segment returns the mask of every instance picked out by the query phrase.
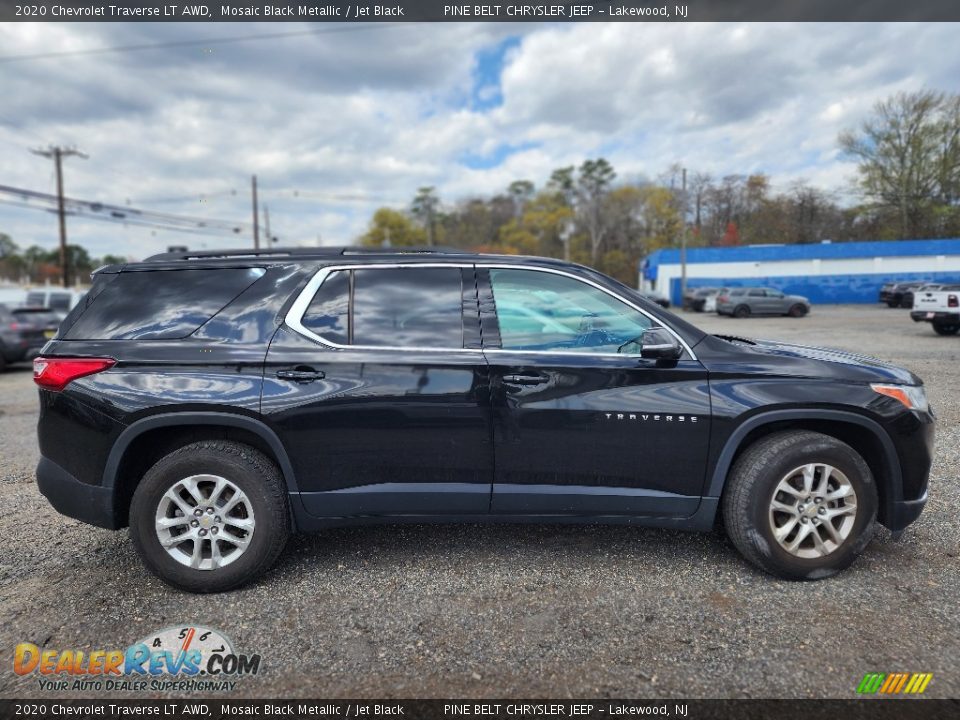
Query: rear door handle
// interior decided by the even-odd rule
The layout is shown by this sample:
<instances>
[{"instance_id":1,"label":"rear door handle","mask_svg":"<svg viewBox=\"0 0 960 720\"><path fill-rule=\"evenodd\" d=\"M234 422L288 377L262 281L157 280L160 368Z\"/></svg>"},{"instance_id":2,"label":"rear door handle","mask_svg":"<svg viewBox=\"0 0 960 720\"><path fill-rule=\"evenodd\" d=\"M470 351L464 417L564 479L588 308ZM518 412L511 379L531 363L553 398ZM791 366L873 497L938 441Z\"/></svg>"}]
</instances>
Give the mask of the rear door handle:
<instances>
[{"instance_id":1,"label":"rear door handle","mask_svg":"<svg viewBox=\"0 0 960 720\"><path fill-rule=\"evenodd\" d=\"M548 378L542 375L511 374L511 375L503 375L503 381L510 384L522 385L529 386L542 384L547 382Z\"/></svg>"},{"instance_id":2,"label":"rear door handle","mask_svg":"<svg viewBox=\"0 0 960 720\"><path fill-rule=\"evenodd\" d=\"M324 372L315 370L311 368L300 367L293 369L276 371L276 377L281 379L294 381L300 383L308 383L318 379L322 379L326 376Z\"/></svg>"}]
</instances>

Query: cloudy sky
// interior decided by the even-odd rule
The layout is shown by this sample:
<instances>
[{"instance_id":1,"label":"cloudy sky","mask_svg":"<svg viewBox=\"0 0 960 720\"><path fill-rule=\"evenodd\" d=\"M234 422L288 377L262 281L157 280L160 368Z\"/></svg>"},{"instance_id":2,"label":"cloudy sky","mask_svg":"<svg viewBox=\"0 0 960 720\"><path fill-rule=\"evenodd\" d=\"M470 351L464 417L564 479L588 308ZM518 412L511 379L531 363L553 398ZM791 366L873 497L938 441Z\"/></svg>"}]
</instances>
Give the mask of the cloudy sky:
<instances>
[{"instance_id":1,"label":"cloudy sky","mask_svg":"<svg viewBox=\"0 0 960 720\"><path fill-rule=\"evenodd\" d=\"M715 175L766 172L780 185L802 178L826 188L846 190L854 167L837 152L837 132L860 122L876 101L895 92L925 87L960 92L960 54L957 24L841 24L417 24L384 26L269 24L12 24L0 28L0 185L54 192L53 163L27 151L47 144L74 145L90 156L65 161L67 196L170 213L250 223L249 177L256 172L273 231L286 244L347 244L363 231L375 207L404 207L420 185L435 185L445 203L499 191L516 178L543 184L553 168L607 156L623 179L654 178L675 162ZM109 252L139 258L176 243L217 249L251 243L249 237L193 235L77 217L68 219L69 236L96 256ZM21 245L56 246L56 216L35 209L0 203L0 229ZM161 48L92 53L94 49L204 41ZM284 34L223 44L216 39ZM77 51L84 53L44 58L23 56Z\"/></svg>"}]
</instances>

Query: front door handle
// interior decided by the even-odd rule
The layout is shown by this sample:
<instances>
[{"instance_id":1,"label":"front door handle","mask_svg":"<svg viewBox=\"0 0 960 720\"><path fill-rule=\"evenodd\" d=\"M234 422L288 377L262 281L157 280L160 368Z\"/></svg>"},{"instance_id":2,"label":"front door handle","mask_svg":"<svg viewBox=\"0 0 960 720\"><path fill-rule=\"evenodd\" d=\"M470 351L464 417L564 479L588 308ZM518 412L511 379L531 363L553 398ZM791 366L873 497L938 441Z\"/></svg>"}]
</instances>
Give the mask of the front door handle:
<instances>
[{"instance_id":1,"label":"front door handle","mask_svg":"<svg viewBox=\"0 0 960 720\"><path fill-rule=\"evenodd\" d=\"M300 383L308 383L325 377L325 373L308 367L297 367L299 368L284 370L278 370L276 374L277 378L294 381Z\"/></svg>"},{"instance_id":2,"label":"front door handle","mask_svg":"<svg viewBox=\"0 0 960 720\"><path fill-rule=\"evenodd\" d=\"M547 382L548 378L542 375L511 374L511 375L503 375L503 381L510 384L522 385L529 386L542 384Z\"/></svg>"}]
</instances>

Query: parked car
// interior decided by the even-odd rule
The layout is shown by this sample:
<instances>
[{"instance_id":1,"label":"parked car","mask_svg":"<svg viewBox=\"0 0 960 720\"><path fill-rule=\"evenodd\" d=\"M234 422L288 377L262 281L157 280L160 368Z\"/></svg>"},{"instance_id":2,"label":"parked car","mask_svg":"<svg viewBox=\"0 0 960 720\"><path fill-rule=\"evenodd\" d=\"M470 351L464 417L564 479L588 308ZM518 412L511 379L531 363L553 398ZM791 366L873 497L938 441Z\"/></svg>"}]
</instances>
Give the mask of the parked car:
<instances>
[{"instance_id":1,"label":"parked car","mask_svg":"<svg viewBox=\"0 0 960 720\"><path fill-rule=\"evenodd\" d=\"M666 309L670 308L671 304L668 298L653 292L643 292L639 293L648 300Z\"/></svg>"},{"instance_id":2,"label":"parked car","mask_svg":"<svg viewBox=\"0 0 960 720\"><path fill-rule=\"evenodd\" d=\"M4 370L7 364L31 359L39 353L46 340L42 326L18 317L5 305L0 305L0 371Z\"/></svg>"},{"instance_id":3,"label":"parked car","mask_svg":"<svg viewBox=\"0 0 960 720\"><path fill-rule=\"evenodd\" d=\"M25 325L31 325L41 330L46 339L50 339L55 336L59 326L64 317L64 315L49 308L39 307L23 307L21 308L15 308L11 311L17 321Z\"/></svg>"},{"instance_id":4,"label":"parked car","mask_svg":"<svg viewBox=\"0 0 960 720\"><path fill-rule=\"evenodd\" d=\"M707 287L694 287L688 288L683 297L682 309L687 310L698 311L698 304L702 310L702 298L711 292L715 292L719 288Z\"/></svg>"},{"instance_id":5,"label":"parked car","mask_svg":"<svg viewBox=\"0 0 960 720\"><path fill-rule=\"evenodd\" d=\"M728 315L739 318L745 318L754 315L788 315L792 317L802 317L809 313L811 305L808 299L802 296L794 295L787 295L780 291L769 288L744 287L742 288L733 288L717 297L716 302L716 312L721 315Z\"/></svg>"},{"instance_id":6,"label":"parked car","mask_svg":"<svg viewBox=\"0 0 960 720\"><path fill-rule=\"evenodd\" d=\"M683 309L695 312L703 312L703 307L707 297L717 292L718 288L708 287L696 288L688 290L686 295L683 296Z\"/></svg>"},{"instance_id":7,"label":"parked car","mask_svg":"<svg viewBox=\"0 0 960 720\"><path fill-rule=\"evenodd\" d=\"M911 319L916 322L929 322L938 335L956 335L960 330L960 284L955 285L945 285L938 291L933 290L918 292L916 299L915 307L911 312Z\"/></svg>"},{"instance_id":8,"label":"parked car","mask_svg":"<svg viewBox=\"0 0 960 720\"><path fill-rule=\"evenodd\" d=\"M84 298L85 291L52 287L27 290L23 305L29 307L46 307L65 315Z\"/></svg>"},{"instance_id":9,"label":"parked car","mask_svg":"<svg viewBox=\"0 0 960 720\"><path fill-rule=\"evenodd\" d=\"M716 308L716 299L722 292L728 290L725 288L716 288L709 287L697 289L693 294L688 305L688 309L697 312L715 312Z\"/></svg>"},{"instance_id":10,"label":"parked car","mask_svg":"<svg viewBox=\"0 0 960 720\"><path fill-rule=\"evenodd\" d=\"M915 281L883 284L879 293L879 301L886 304L891 308L901 307L904 299L904 294L929 283L929 281L924 280L922 281Z\"/></svg>"},{"instance_id":11,"label":"parked car","mask_svg":"<svg viewBox=\"0 0 960 720\"><path fill-rule=\"evenodd\" d=\"M905 290L902 294L900 301L900 307L908 309L914 307L915 294L924 292L937 291L945 287L943 283L930 283L921 285L916 288L910 288Z\"/></svg>"},{"instance_id":12,"label":"parked car","mask_svg":"<svg viewBox=\"0 0 960 720\"><path fill-rule=\"evenodd\" d=\"M34 365L40 396L38 486L59 512L107 529L129 526L132 542L148 568L173 586L197 592L227 591L268 570L292 533L351 524L414 522L589 522L709 530L721 514L734 545L754 564L782 578L825 578L850 565L871 539L877 521L898 534L919 516L926 500L935 426L921 380L906 369L846 352L710 335L595 270L555 260L417 249L328 249L174 253L97 271L88 301L74 309Z\"/></svg>"}]
</instances>

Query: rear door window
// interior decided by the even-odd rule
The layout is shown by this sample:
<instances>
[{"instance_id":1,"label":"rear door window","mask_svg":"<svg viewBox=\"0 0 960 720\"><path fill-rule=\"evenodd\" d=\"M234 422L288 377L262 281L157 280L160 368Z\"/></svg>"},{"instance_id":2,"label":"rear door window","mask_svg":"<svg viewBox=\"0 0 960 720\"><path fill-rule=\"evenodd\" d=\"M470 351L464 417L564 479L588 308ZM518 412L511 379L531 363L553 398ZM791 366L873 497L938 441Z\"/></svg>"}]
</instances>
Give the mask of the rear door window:
<instances>
[{"instance_id":1,"label":"rear door window","mask_svg":"<svg viewBox=\"0 0 960 720\"><path fill-rule=\"evenodd\" d=\"M372 266L333 272L324 280L300 321L301 325L324 341L332 344L371 347L394 347L414 349L460 349L464 347L462 270L458 267L425 267L409 266L385 268Z\"/></svg>"},{"instance_id":2,"label":"rear door window","mask_svg":"<svg viewBox=\"0 0 960 720\"><path fill-rule=\"evenodd\" d=\"M186 337L194 332L264 274L263 268L232 268L228 269L206 269L121 272L98 293L65 334L64 339L118 340L141 339L173 339Z\"/></svg>"}]
</instances>

